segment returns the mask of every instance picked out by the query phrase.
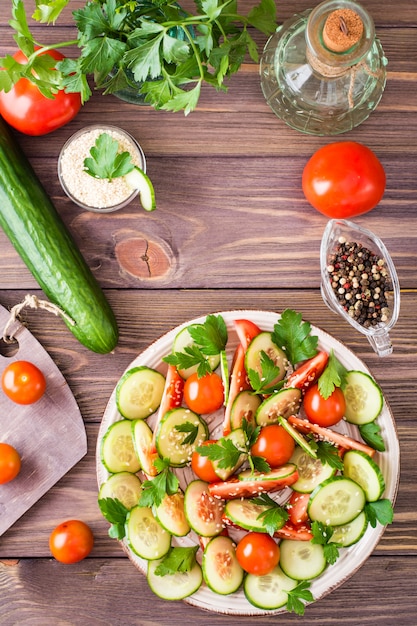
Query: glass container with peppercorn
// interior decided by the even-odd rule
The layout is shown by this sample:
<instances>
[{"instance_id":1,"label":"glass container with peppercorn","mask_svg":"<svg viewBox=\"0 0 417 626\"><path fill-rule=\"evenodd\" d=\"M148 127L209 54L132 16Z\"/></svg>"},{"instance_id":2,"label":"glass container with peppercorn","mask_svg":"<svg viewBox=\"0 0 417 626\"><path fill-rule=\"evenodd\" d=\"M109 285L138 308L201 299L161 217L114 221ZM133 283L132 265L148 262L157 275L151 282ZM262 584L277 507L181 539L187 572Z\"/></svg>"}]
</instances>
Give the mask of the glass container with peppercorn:
<instances>
[{"instance_id":1,"label":"glass container with peppercorn","mask_svg":"<svg viewBox=\"0 0 417 626\"><path fill-rule=\"evenodd\" d=\"M366 335L374 351L381 357L390 354L393 349L389 335L389 331L397 321L400 307L400 288L395 266L383 242L372 232L348 220L329 220L323 235L320 252L321 274L321 292L324 301L331 310L339 314L357 330Z\"/></svg>"}]
</instances>

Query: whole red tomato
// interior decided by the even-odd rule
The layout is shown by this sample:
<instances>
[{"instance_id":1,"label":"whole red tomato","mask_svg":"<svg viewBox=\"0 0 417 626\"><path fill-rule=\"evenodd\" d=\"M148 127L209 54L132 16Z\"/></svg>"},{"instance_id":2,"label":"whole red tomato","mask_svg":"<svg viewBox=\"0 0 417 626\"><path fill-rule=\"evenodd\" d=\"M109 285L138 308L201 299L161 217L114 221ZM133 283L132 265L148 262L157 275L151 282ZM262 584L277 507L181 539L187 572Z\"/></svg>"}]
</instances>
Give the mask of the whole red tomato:
<instances>
[{"instance_id":1,"label":"whole red tomato","mask_svg":"<svg viewBox=\"0 0 417 626\"><path fill-rule=\"evenodd\" d=\"M1 380L2 389L9 399L18 404L27 405L37 402L44 394L46 387L46 382L45 377L41 370L34 364L28 361L23 360L19 360L11 363L4 369Z\"/></svg>"},{"instance_id":2,"label":"whole red tomato","mask_svg":"<svg viewBox=\"0 0 417 626\"><path fill-rule=\"evenodd\" d=\"M307 390L304 397L303 406L307 417L309 421L323 427L331 426L337 424L343 418L346 407L345 397L341 388L335 387L334 391L328 398L324 398L320 393L317 382Z\"/></svg>"},{"instance_id":3,"label":"whole red tomato","mask_svg":"<svg viewBox=\"0 0 417 626\"><path fill-rule=\"evenodd\" d=\"M19 474L21 467L21 459L17 450L9 444L5 443L0 443L0 484L4 484L9 482L15 478Z\"/></svg>"},{"instance_id":4,"label":"whole red tomato","mask_svg":"<svg viewBox=\"0 0 417 626\"><path fill-rule=\"evenodd\" d=\"M54 529L50 535L49 542L50 551L55 559L63 563L69 564L78 562L87 557L93 548L94 540L93 534L89 526L83 522L78 520L69 520L60 524Z\"/></svg>"},{"instance_id":5,"label":"whole red tomato","mask_svg":"<svg viewBox=\"0 0 417 626\"><path fill-rule=\"evenodd\" d=\"M251 448L251 455L262 457L267 461L271 468L275 468L288 462L294 452L295 444L293 437L281 426L276 424L271 424L261 428L257 439L255 443Z\"/></svg>"},{"instance_id":6,"label":"whole red tomato","mask_svg":"<svg viewBox=\"0 0 417 626\"><path fill-rule=\"evenodd\" d=\"M222 405L224 401L224 389L221 377L216 373L212 372L200 377L196 373L191 375L186 381L184 387L184 398L187 405L191 410L198 414L207 414L218 410Z\"/></svg>"},{"instance_id":7,"label":"whole red tomato","mask_svg":"<svg viewBox=\"0 0 417 626\"><path fill-rule=\"evenodd\" d=\"M195 450L192 454L191 461L191 467L196 476L202 480L209 483L218 481L219 479L215 471L211 460L206 456L202 455ZM212 444L217 442L213 440L206 440L200 445L204 446L208 446Z\"/></svg>"},{"instance_id":8,"label":"whole red tomato","mask_svg":"<svg viewBox=\"0 0 417 626\"><path fill-rule=\"evenodd\" d=\"M73 119L79 111L81 106L81 97L79 93L66 93L62 89L52 98L45 97L39 90L37 86L25 78L21 78L8 92L0 91L0 113L7 123L17 130L25 134L34 136L47 134L63 126ZM57 61L65 58L61 53L55 50L49 50L40 54L47 54ZM12 56L18 63L25 63L27 59L20 49Z\"/></svg>"},{"instance_id":9,"label":"whole red tomato","mask_svg":"<svg viewBox=\"0 0 417 626\"><path fill-rule=\"evenodd\" d=\"M280 555L280 551L279 547L272 537L268 533L248 532L239 542L236 549L236 555L239 563L246 572L256 575L265 575L272 571L278 563Z\"/></svg>"},{"instance_id":10,"label":"whole red tomato","mask_svg":"<svg viewBox=\"0 0 417 626\"><path fill-rule=\"evenodd\" d=\"M381 200L385 191L386 179L384 168L374 152L364 145L356 142L337 142L324 146L315 152L305 166L302 177L302 187L306 198L314 208L330 218L343 219L359 215L369 211L375 207Z\"/></svg>"}]
</instances>

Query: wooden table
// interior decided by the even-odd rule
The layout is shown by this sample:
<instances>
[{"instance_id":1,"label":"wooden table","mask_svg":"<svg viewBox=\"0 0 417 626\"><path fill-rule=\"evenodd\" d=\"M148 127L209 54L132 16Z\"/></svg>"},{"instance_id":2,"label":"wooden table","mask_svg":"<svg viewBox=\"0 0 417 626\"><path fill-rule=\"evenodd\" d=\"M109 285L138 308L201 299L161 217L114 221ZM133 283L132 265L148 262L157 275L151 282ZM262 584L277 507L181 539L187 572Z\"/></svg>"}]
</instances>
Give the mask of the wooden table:
<instances>
[{"instance_id":1,"label":"wooden table","mask_svg":"<svg viewBox=\"0 0 417 626\"><path fill-rule=\"evenodd\" d=\"M377 208L356 220L382 237L397 266L402 292L400 319L392 332L394 354L383 359L376 356L365 338L325 308L319 292L319 245L327 219L306 203L300 184L302 170L311 153L333 139L304 136L288 128L268 109L261 92L257 65L248 62L232 80L227 95L205 87L197 110L188 117L124 103L114 97L95 94L72 123L49 135L37 138L15 134L105 292L115 312L120 329L120 341L113 354L97 355L82 347L57 317L29 309L22 318L59 366L75 396L83 416L88 437L88 454L7 532L0 539L0 625L58 626L195 625L298 623L328 625L396 624L416 625L417 511L416 429L415 425L417 370L416 292L417 286L416 146L417 128L417 21L414 0L364 0L363 4L374 17L378 33L389 60L387 86L380 105L367 122L340 139L363 142L377 153L387 172L387 192ZM201 314L240 308L280 311L291 307L357 352L380 383L396 419L401 449L401 478L393 525L389 526L375 551L359 571L334 592L307 608L304 619L294 615L234 618L202 611L181 602L168 604L153 595L143 577L107 533L108 525L98 510L95 450L99 425L110 395L123 370L148 344L178 324ZM110 122L128 130L141 142L157 195L158 210L148 215L135 204L114 214L98 215L80 210L63 195L56 173L57 156L65 140L80 127L97 122ZM48 547L49 532L61 521L77 516L93 528L96 543L89 559L67 567L52 559ZM0 232L0 303L7 308L19 303L27 293L43 294L4 234ZM76 36L68 11L55 27L37 26L40 41L52 42ZM13 51L8 1L0 4L1 54ZM278 3L279 21L312 5L308 0ZM82 6L81 0L73 1L70 8Z\"/></svg>"}]
</instances>

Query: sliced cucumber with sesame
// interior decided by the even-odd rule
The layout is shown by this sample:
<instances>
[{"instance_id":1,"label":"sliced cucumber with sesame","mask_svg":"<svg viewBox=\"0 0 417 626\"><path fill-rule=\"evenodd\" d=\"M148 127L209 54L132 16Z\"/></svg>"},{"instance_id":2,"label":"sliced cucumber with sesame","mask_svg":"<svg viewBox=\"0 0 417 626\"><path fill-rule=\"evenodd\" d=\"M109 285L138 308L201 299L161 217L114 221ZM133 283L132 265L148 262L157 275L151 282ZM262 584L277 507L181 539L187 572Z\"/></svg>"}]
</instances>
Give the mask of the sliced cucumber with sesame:
<instances>
[{"instance_id":1,"label":"sliced cucumber with sesame","mask_svg":"<svg viewBox=\"0 0 417 626\"><path fill-rule=\"evenodd\" d=\"M153 185L149 177L141 168L136 166L130 171L124 177L128 185L133 189L137 189L139 192L140 201L143 208L147 211L152 211L156 209L155 193Z\"/></svg>"},{"instance_id":2,"label":"sliced cucumber with sesame","mask_svg":"<svg viewBox=\"0 0 417 626\"><path fill-rule=\"evenodd\" d=\"M191 461L192 452L207 439L209 432L207 424L200 416L190 410L183 407L178 407L168 411L160 422L156 432L156 447L160 456L169 460L171 466L176 467L182 467Z\"/></svg>"},{"instance_id":3,"label":"sliced cucumber with sesame","mask_svg":"<svg viewBox=\"0 0 417 626\"><path fill-rule=\"evenodd\" d=\"M180 490L173 495L166 494L159 505L155 509L155 516L160 525L172 535L181 537L187 535L190 531L190 525L189 525L185 515L184 504L184 493Z\"/></svg>"},{"instance_id":4,"label":"sliced cucumber with sesame","mask_svg":"<svg viewBox=\"0 0 417 626\"><path fill-rule=\"evenodd\" d=\"M326 525L335 526L346 524L356 518L364 508L366 501L365 494L361 486L349 478L337 475L326 480L317 487L312 493L308 505L308 513L311 520L320 522Z\"/></svg>"},{"instance_id":5,"label":"sliced cucumber with sesame","mask_svg":"<svg viewBox=\"0 0 417 626\"><path fill-rule=\"evenodd\" d=\"M111 473L116 473L124 471L135 473L141 469L141 465L135 450L131 430L131 422L128 420L120 420L109 426L102 439L100 452L101 460L105 468Z\"/></svg>"},{"instance_id":6,"label":"sliced cucumber with sesame","mask_svg":"<svg viewBox=\"0 0 417 626\"><path fill-rule=\"evenodd\" d=\"M290 460L291 463L295 463L297 467L299 478L292 486L293 490L303 493L311 493L320 483L334 475L337 470L326 463L322 463L320 459L314 458L300 446L297 445Z\"/></svg>"},{"instance_id":7,"label":"sliced cucumber with sesame","mask_svg":"<svg viewBox=\"0 0 417 626\"><path fill-rule=\"evenodd\" d=\"M244 390L239 392L232 404L230 418L230 425L232 430L242 427L243 418L249 423L255 423L255 415L262 401L259 396L248 390Z\"/></svg>"},{"instance_id":8,"label":"sliced cucumber with sesame","mask_svg":"<svg viewBox=\"0 0 417 626\"><path fill-rule=\"evenodd\" d=\"M244 593L247 599L252 605L261 609L272 610L285 606L288 600L288 592L294 589L299 582L287 576L278 565L269 573L265 575L260 575L248 574L244 580Z\"/></svg>"},{"instance_id":9,"label":"sliced cucumber with sesame","mask_svg":"<svg viewBox=\"0 0 417 626\"><path fill-rule=\"evenodd\" d=\"M185 352L185 349L194 346L195 343L189 331L189 330L194 325L190 325L179 331L173 341L172 353L181 353ZM212 355L207 358L211 370L214 371L219 366L221 358L221 353ZM199 366L195 365L185 369L179 369L178 371L182 378L186 379L196 372Z\"/></svg>"},{"instance_id":10,"label":"sliced cucumber with sesame","mask_svg":"<svg viewBox=\"0 0 417 626\"><path fill-rule=\"evenodd\" d=\"M146 507L136 506L128 513L126 521L126 536L128 544L132 551L140 557L149 560L161 559L169 550L171 546L171 535L158 522L154 516L150 507Z\"/></svg>"},{"instance_id":11,"label":"sliced cucumber with sesame","mask_svg":"<svg viewBox=\"0 0 417 626\"><path fill-rule=\"evenodd\" d=\"M298 413L301 405L302 398L302 394L300 390L296 388L285 388L271 395L262 402L256 413L256 423L260 426L271 424L275 424L279 422L279 417L287 418Z\"/></svg>"},{"instance_id":12,"label":"sliced cucumber with sesame","mask_svg":"<svg viewBox=\"0 0 417 626\"><path fill-rule=\"evenodd\" d=\"M245 368L248 373L252 369L262 377L262 353L265 353L273 362L279 371L275 379L269 384L272 386L284 379L288 366L288 360L284 351L273 342L271 332L264 331L254 337L251 341L246 351L245 358Z\"/></svg>"},{"instance_id":13,"label":"sliced cucumber with sesame","mask_svg":"<svg viewBox=\"0 0 417 626\"><path fill-rule=\"evenodd\" d=\"M138 475L123 471L111 475L100 487L98 497L99 500L107 498L116 499L118 500L129 510L138 504L139 499L142 492L142 485Z\"/></svg>"},{"instance_id":14,"label":"sliced cucumber with sesame","mask_svg":"<svg viewBox=\"0 0 417 626\"><path fill-rule=\"evenodd\" d=\"M196 533L202 537L212 537L221 533L223 526L222 519L224 507L223 501L219 498L212 496L209 492L207 483L201 480L194 480L189 483L185 491L184 508L187 520L190 526Z\"/></svg>"},{"instance_id":15,"label":"sliced cucumber with sesame","mask_svg":"<svg viewBox=\"0 0 417 626\"><path fill-rule=\"evenodd\" d=\"M244 576L244 571L241 567L237 559L235 546L232 540L226 536L217 536L210 541L204 551L202 563L203 575L205 581L208 587L213 591L221 595L227 595L233 593L238 590L242 583Z\"/></svg>"},{"instance_id":16,"label":"sliced cucumber with sesame","mask_svg":"<svg viewBox=\"0 0 417 626\"><path fill-rule=\"evenodd\" d=\"M286 418L279 416L278 419L278 424L282 426L293 438L298 446L304 450L304 452L314 459L318 457L315 449L303 435L295 428L290 424Z\"/></svg>"},{"instance_id":17,"label":"sliced cucumber with sesame","mask_svg":"<svg viewBox=\"0 0 417 626\"><path fill-rule=\"evenodd\" d=\"M363 425L372 422L378 417L382 410L383 406L383 396L381 388L369 374L361 371L352 370L347 373L343 388L346 404L345 417L348 422L357 425Z\"/></svg>"},{"instance_id":18,"label":"sliced cucumber with sesame","mask_svg":"<svg viewBox=\"0 0 417 626\"><path fill-rule=\"evenodd\" d=\"M382 472L376 462L368 455L362 451L354 450L350 450L345 453L343 460L343 475L351 479L361 486L365 494L367 502L373 502L379 499L382 495L385 489L385 482Z\"/></svg>"},{"instance_id":19,"label":"sliced cucumber with sesame","mask_svg":"<svg viewBox=\"0 0 417 626\"><path fill-rule=\"evenodd\" d=\"M179 571L172 574L165 574L162 576L156 573L157 568L160 564L162 560L148 561L147 574L147 581L151 589L156 595L165 600L180 600L189 596L196 592L200 588L203 579L201 567L196 561L190 571Z\"/></svg>"},{"instance_id":20,"label":"sliced cucumber with sesame","mask_svg":"<svg viewBox=\"0 0 417 626\"><path fill-rule=\"evenodd\" d=\"M116 387L116 406L121 415L127 419L145 419L155 412L159 406L162 399L165 383L165 377L158 371L145 366L140 366L129 369L121 378Z\"/></svg>"},{"instance_id":21,"label":"sliced cucumber with sesame","mask_svg":"<svg viewBox=\"0 0 417 626\"><path fill-rule=\"evenodd\" d=\"M362 511L354 520L344 525L333 527L333 533L329 541L330 542L339 544L342 547L348 547L358 542L364 535L368 526L368 522L366 514Z\"/></svg>"},{"instance_id":22,"label":"sliced cucumber with sesame","mask_svg":"<svg viewBox=\"0 0 417 626\"><path fill-rule=\"evenodd\" d=\"M250 531L259 532L267 532L263 516L263 514L271 510L270 505L256 504L253 499L239 498L227 501L224 512L225 517L240 528ZM276 516L277 523L276 530L278 530L285 524L287 517L282 509L283 514L279 524L278 521L280 519Z\"/></svg>"},{"instance_id":23,"label":"sliced cucumber with sesame","mask_svg":"<svg viewBox=\"0 0 417 626\"><path fill-rule=\"evenodd\" d=\"M280 565L284 573L291 578L297 581L308 580L318 577L326 568L327 562L324 553L323 546L319 544L314 544L310 541L305 541L285 539L280 542Z\"/></svg>"}]
</instances>

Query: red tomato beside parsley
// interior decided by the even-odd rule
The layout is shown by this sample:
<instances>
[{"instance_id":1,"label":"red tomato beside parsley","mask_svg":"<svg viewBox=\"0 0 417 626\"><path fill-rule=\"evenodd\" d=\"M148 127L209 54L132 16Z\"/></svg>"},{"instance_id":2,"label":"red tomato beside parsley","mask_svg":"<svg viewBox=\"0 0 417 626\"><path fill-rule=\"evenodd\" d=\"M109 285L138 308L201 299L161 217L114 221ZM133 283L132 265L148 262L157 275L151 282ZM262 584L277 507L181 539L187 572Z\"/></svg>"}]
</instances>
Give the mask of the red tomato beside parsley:
<instances>
[{"instance_id":1,"label":"red tomato beside parsley","mask_svg":"<svg viewBox=\"0 0 417 626\"><path fill-rule=\"evenodd\" d=\"M346 407L345 397L341 388L336 387L331 395L326 400L319 392L318 384L317 383L306 391L304 398L303 404L306 415L309 421L320 426L326 427L334 425L340 421L344 415Z\"/></svg>"},{"instance_id":2,"label":"red tomato beside parsley","mask_svg":"<svg viewBox=\"0 0 417 626\"><path fill-rule=\"evenodd\" d=\"M49 542L50 551L55 559L63 563L70 564L78 562L87 557L93 548L94 540L93 534L89 526L83 522L78 520L69 520L60 524L54 529L50 535Z\"/></svg>"},{"instance_id":3,"label":"red tomato beside parsley","mask_svg":"<svg viewBox=\"0 0 417 626\"><path fill-rule=\"evenodd\" d=\"M191 467L196 476L202 480L209 483L215 482L219 480L219 478L215 472L211 460L207 457L194 450L192 454L191 461ZM217 442L214 440L206 440L200 445L207 446Z\"/></svg>"},{"instance_id":4,"label":"red tomato beside parsley","mask_svg":"<svg viewBox=\"0 0 417 626\"><path fill-rule=\"evenodd\" d=\"M295 442L293 438L282 426L275 424L271 424L261 428L257 439L255 443L251 448L251 454L254 456L264 457L271 468L275 468L288 462L294 452Z\"/></svg>"},{"instance_id":5,"label":"red tomato beside parsley","mask_svg":"<svg viewBox=\"0 0 417 626\"><path fill-rule=\"evenodd\" d=\"M47 134L65 125L75 117L81 108L81 97L79 93L67 93L61 89L53 98L48 98L41 93L36 85L25 78L21 78L8 92L0 91L0 113L7 123L17 130L25 134L34 136ZM59 61L66 57L56 50L50 50L39 54L47 54L54 59ZM19 63L23 64L28 60L20 49L12 57Z\"/></svg>"},{"instance_id":6,"label":"red tomato beside parsley","mask_svg":"<svg viewBox=\"0 0 417 626\"><path fill-rule=\"evenodd\" d=\"M256 575L265 575L272 571L279 561L280 553L279 546L269 534L265 533L249 532L238 543L236 549L236 555L239 563L246 572Z\"/></svg>"},{"instance_id":7,"label":"red tomato beside parsley","mask_svg":"<svg viewBox=\"0 0 417 626\"><path fill-rule=\"evenodd\" d=\"M6 443L0 443L0 484L5 484L16 478L20 471L21 467L21 459L17 450L12 446Z\"/></svg>"},{"instance_id":8,"label":"red tomato beside parsley","mask_svg":"<svg viewBox=\"0 0 417 626\"><path fill-rule=\"evenodd\" d=\"M214 412L222 406L224 401L224 389L222 380L220 376L213 372L200 377L196 373L191 375L186 381L184 387L184 399L188 407L194 412L198 414L206 414Z\"/></svg>"},{"instance_id":9,"label":"red tomato beside parsley","mask_svg":"<svg viewBox=\"0 0 417 626\"><path fill-rule=\"evenodd\" d=\"M305 166L302 177L302 187L306 198L315 209L331 218L347 219L367 212L374 208L381 200L385 191L386 179L384 168L374 152L364 145L359 143L346 141L325 145L314 153Z\"/></svg>"},{"instance_id":10,"label":"red tomato beside parsley","mask_svg":"<svg viewBox=\"0 0 417 626\"><path fill-rule=\"evenodd\" d=\"M1 382L3 391L13 402L23 405L28 405L37 402L44 394L46 387L46 382L45 377L41 370L35 365L29 361L21 360L10 363L3 371Z\"/></svg>"}]
</instances>

